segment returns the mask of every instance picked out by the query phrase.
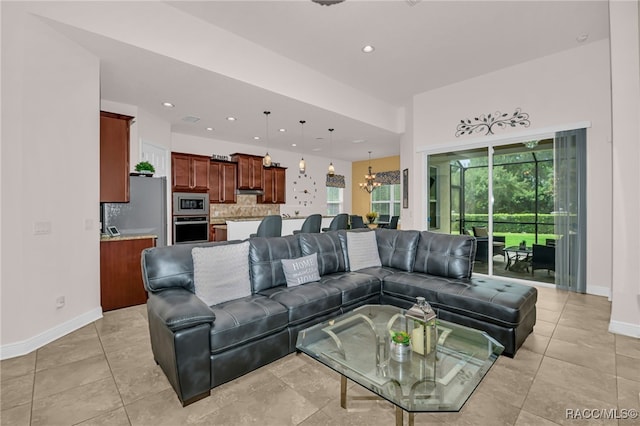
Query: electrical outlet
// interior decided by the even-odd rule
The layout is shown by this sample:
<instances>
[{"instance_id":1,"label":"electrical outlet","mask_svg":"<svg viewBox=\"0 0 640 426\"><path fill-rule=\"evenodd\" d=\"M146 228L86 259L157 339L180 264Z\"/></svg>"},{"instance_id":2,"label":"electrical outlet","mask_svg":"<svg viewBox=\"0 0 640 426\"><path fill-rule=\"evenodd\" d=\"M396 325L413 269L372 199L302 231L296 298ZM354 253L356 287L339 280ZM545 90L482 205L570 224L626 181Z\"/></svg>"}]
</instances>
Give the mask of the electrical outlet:
<instances>
[{"instance_id":1,"label":"electrical outlet","mask_svg":"<svg viewBox=\"0 0 640 426\"><path fill-rule=\"evenodd\" d=\"M65 296L61 296L56 299L56 309L60 309L64 307L65 305Z\"/></svg>"}]
</instances>

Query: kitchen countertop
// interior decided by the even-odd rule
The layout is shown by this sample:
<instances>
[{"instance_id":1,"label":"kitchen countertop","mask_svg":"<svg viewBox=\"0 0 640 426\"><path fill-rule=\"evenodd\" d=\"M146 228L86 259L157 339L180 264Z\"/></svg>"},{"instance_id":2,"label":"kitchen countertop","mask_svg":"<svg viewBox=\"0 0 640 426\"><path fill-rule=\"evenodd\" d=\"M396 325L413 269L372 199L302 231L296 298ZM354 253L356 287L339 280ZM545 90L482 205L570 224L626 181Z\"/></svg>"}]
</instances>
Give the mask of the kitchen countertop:
<instances>
[{"instance_id":1,"label":"kitchen countertop","mask_svg":"<svg viewBox=\"0 0 640 426\"><path fill-rule=\"evenodd\" d=\"M149 239L157 239L157 235L151 234L135 234L115 236L105 235L107 234L101 234L101 241L122 241L126 240Z\"/></svg>"},{"instance_id":2,"label":"kitchen countertop","mask_svg":"<svg viewBox=\"0 0 640 426\"><path fill-rule=\"evenodd\" d=\"M266 216L256 216L252 217L232 217L221 220L236 222L253 221L261 221ZM293 216L289 217L284 217L281 219L286 220L296 220L305 219L308 217L306 216ZM333 218L333 216L323 216L323 218Z\"/></svg>"}]
</instances>

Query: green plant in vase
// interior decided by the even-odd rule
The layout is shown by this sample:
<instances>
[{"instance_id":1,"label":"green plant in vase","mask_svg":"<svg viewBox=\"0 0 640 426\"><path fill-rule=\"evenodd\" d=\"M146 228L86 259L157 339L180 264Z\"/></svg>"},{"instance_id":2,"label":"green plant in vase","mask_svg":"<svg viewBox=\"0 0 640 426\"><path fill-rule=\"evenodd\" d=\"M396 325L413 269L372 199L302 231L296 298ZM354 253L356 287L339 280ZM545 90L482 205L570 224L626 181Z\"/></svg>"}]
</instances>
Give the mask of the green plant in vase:
<instances>
[{"instance_id":1,"label":"green plant in vase","mask_svg":"<svg viewBox=\"0 0 640 426\"><path fill-rule=\"evenodd\" d=\"M135 167L136 172L143 174L147 174L152 175L155 171L155 170L154 166L150 163L146 161L142 161L142 162L137 163Z\"/></svg>"},{"instance_id":2,"label":"green plant in vase","mask_svg":"<svg viewBox=\"0 0 640 426\"><path fill-rule=\"evenodd\" d=\"M379 213L371 211L373 212L369 212L365 215L369 223L373 223L378 216L378 214Z\"/></svg>"},{"instance_id":3,"label":"green plant in vase","mask_svg":"<svg viewBox=\"0 0 640 426\"><path fill-rule=\"evenodd\" d=\"M392 331L392 341L395 343L407 346L410 345L411 341L411 335L408 333L404 331L400 331L398 332L394 331L393 333Z\"/></svg>"}]
</instances>

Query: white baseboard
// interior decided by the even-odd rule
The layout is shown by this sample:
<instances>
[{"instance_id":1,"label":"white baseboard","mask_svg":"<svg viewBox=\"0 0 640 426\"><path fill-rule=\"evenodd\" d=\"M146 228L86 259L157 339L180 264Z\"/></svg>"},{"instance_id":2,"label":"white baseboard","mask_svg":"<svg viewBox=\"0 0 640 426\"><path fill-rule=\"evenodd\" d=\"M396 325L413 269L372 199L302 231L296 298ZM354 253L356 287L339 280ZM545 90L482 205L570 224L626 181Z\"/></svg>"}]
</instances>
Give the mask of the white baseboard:
<instances>
[{"instance_id":1,"label":"white baseboard","mask_svg":"<svg viewBox=\"0 0 640 426\"><path fill-rule=\"evenodd\" d=\"M102 318L102 308L98 307L86 313L76 317L45 331L33 337L23 341L0 346L0 360L7 359L27 354L39 348L92 322Z\"/></svg>"},{"instance_id":2,"label":"white baseboard","mask_svg":"<svg viewBox=\"0 0 640 426\"><path fill-rule=\"evenodd\" d=\"M611 297L611 290L609 287L599 286L588 285L587 288L587 294L588 294L607 297L610 301Z\"/></svg>"},{"instance_id":3,"label":"white baseboard","mask_svg":"<svg viewBox=\"0 0 640 426\"><path fill-rule=\"evenodd\" d=\"M640 338L640 324L634 324L611 320L610 322L608 331L612 333L617 334L623 335L636 338Z\"/></svg>"}]
</instances>

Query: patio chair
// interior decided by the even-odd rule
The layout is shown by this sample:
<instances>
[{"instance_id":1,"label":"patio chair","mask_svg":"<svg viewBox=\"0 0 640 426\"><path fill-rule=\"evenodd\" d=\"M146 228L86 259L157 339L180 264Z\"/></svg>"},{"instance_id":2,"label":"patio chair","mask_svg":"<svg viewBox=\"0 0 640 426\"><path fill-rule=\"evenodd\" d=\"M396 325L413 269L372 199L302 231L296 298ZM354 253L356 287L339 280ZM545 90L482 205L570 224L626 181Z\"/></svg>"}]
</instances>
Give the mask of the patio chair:
<instances>
[{"instance_id":1,"label":"patio chair","mask_svg":"<svg viewBox=\"0 0 640 426\"><path fill-rule=\"evenodd\" d=\"M328 228L322 228L322 232L336 231L334 230L348 229L349 214L342 213L335 216L330 223Z\"/></svg>"},{"instance_id":2,"label":"patio chair","mask_svg":"<svg viewBox=\"0 0 640 426\"><path fill-rule=\"evenodd\" d=\"M322 218L321 214L312 214L306 218L302 225L300 230L294 230L292 234L305 233L320 233Z\"/></svg>"},{"instance_id":3,"label":"patio chair","mask_svg":"<svg viewBox=\"0 0 640 426\"><path fill-rule=\"evenodd\" d=\"M548 275L552 269L555 273L555 246L545 245L533 244L532 249L531 268L531 272L532 276L536 269L547 269Z\"/></svg>"},{"instance_id":4,"label":"patio chair","mask_svg":"<svg viewBox=\"0 0 640 426\"><path fill-rule=\"evenodd\" d=\"M476 260L488 262L488 231L486 227L477 227L472 227L474 236L476 237L477 245ZM503 236L493 236L493 256L500 255L506 260L504 249L506 244L506 238Z\"/></svg>"}]
</instances>

